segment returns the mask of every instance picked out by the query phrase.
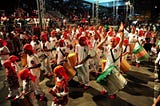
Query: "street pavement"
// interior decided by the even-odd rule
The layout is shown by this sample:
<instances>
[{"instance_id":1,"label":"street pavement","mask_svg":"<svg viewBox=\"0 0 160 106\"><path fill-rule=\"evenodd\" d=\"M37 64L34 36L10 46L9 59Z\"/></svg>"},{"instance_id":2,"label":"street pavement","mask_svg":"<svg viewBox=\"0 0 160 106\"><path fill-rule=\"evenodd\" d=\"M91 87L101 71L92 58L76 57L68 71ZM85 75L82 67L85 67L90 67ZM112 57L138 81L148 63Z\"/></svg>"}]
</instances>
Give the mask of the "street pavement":
<instances>
[{"instance_id":1,"label":"street pavement","mask_svg":"<svg viewBox=\"0 0 160 106\"><path fill-rule=\"evenodd\" d=\"M107 94L103 95L99 94L103 87L100 84L96 83L96 78L93 74L91 76L89 84L89 89L85 90L81 87L77 87L78 82L77 81L77 77L75 76L71 82L68 84L70 85L69 90L70 90L69 97L69 101L67 106L152 106L154 97L154 64L151 62L142 62L139 68L132 66L131 69L125 76L128 82L124 89L123 89L117 93L117 97L114 99L109 99L108 95ZM8 93L7 87L4 87L3 81L5 80L5 71L0 70L0 106L31 106L26 104L29 104L25 102L26 99L16 104L11 103L11 101L5 99ZM51 106L52 98L51 94L48 93L48 89L54 86L53 81L52 81L48 78L41 79L43 80L39 83L43 89L45 93L47 98L47 102L43 102L37 101L33 95L33 93L30 94L30 97L34 104L34 106Z\"/></svg>"}]
</instances>

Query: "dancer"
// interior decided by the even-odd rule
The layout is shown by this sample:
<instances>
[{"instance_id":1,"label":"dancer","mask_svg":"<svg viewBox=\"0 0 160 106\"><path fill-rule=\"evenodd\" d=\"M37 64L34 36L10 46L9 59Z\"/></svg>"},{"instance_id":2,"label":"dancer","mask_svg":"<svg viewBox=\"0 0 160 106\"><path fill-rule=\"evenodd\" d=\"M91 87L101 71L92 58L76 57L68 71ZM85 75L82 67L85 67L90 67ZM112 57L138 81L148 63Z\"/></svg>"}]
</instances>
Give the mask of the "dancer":
<instances>
[{"instance_id":1,"label":"dancer","mask_svg":"<svg viewBox=\"0 0 160 106\"><path fill-rule=\"evenodd\" d=\"M87 38L84 36L80 36L79 39L79 44L76 45L75 52L77 53L78 61L77 59L77 64L80 64L76 66L78 79L80 84L79 86L83 86L85 88L83 89L88 89L89 87L88 83L89 81L89 61L86 60L90 59L87 57L89 57L88 53L89 55L89 48L87 44ZM78 70L78 67L82 67L81 66L85 68Z\"/></svg>"},{"instance_id":2,"label":"dancer","mask_svg":"<svg viewBox=\"0 0 160 106\"><path fill-rule=\"evenodd\" d=\"M68 95L69 91L68 84L69 77L67 75L65 70L63 66L59 65L60 66L56 66L54 69L55 82L55 86L53 88L49 89L49 93L53 95L53 101L51 106L66 106L68 102Z\"/></svg>"},{"instance_id":3,"label":"dancer","mask_svg":"<svg viewBox=\"0 0 160 106\"><path fill-rule=\"evenodd\" d=\"M6 69L6 79L8 83L8 87L9 93L7 97L6 98L7 100L11 99L16 100L19 98L20 94L20 92L19 87L20 87L18 78L15 68L10 64L12 63L11 60L6 60L3 64L3 65Z\"/></svg>"},{"instance_id":4,"label":"dancer","mask_svg":"<svg viewBox=\"0 0 160 106\"><path fill-rule=\"evenodd\" d=\"M23 47L24 51L27 55L27 67L30 71L32 75L36 76L36 79L33 85L34 89L34 92L37 98L41 101L45 100L44 94L45 95L41 88L39 84L40 70L41 63L40 63L39 59L33 49L31 45L29 44L25 44Z\"/></svg>"}]
</instances>

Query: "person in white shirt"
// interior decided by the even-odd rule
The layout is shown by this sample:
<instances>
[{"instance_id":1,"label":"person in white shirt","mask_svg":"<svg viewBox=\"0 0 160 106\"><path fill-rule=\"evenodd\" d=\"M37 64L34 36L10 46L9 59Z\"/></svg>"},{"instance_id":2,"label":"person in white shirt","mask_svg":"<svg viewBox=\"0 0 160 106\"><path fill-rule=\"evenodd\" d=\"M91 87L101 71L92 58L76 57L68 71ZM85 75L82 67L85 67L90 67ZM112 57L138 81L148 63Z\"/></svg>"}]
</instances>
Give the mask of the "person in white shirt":
<instances>
[{"instance_id":1,"label":"person in white shirt","mask_svg":"<svg viewBox=\"0 0 160 106\"><path fill-rule=\"evenodd\" d=\"M77 64L82 65L83 63L84 69L85 70L77 70L77 74L80 85L78 86L82 86L85 88L83 89L88 89L89 85L88 87L89 77L89 61L87 59L89 51L89 48L87 44L87 38L84 36L80 36L78 42L79 40L79 45L78 43L75 47L75 53L76 53L78 58L77 59Z\"/></svg>"},{"instance_id":2,"label":"person in white shirt","mask_svg":"<svg viewBox=\"0 0 160 106\"><path fill-rule=\"evenodd\" d=\"M1 39L0 40L0 56L1 64L3 64L5 60L7 60L9 57L10 52L7 46L7 42L5 40Z\"/></svg>"},{"instance_id":3,"label":"person in white shirt","mask_svg":"<svg viewBox=\"0 0 160 106\"><path fill-rule=\"evenodd\" d=\"M51 53L52 49L49 41L48 40L47 35L45 34L41 34L40 39L41 39L40 44L40 49L44 56L42 56L43 60L42 58L42 65L41 69L45 71L44 75L48 77L52 76L53 74L52 75L52 70L50 61L52 58L52 54Z\"/></svg>"},{"instance_id":4,"label":"person in white shirt","mask_svg":"<svg viewBox=\"0 0 160 106\"><path fill-rule=\"evenodd\" d=\"M160 52L159 52L157 57L155 61L155 64L158 75L158 79L160 82Z\"/></svg>"},{"instance_id":5,"label":"person in white shirt","mask_svg":"<svg viewBox=\"0 0 160 106\"><path fill-rule=\"evenodd\" d=\"M128 41L128 39L124 39L123 45L122 48L123 48L122 55L122 61L123 59L127 60L128 55L130 52L130 47Z\"/></svg>"},{"instance_id":6,"label":"person in white shirt","mask_svg":"<svg viewBox=\"0 0 160 106\"><path fill-rule=\"evenodd\" d=\"M34 51L31 45L29 44L25 44L23 47L24 51L27 55L27 67L30 71L32 75L36 76L36 80L33 82L33 86L35 95L37 98L38 99L41 101L45 100L44 94L45 95L41 88L39 84L40 72L40 68L41 64L39 59L37 55L36 56L36 52L35 54ZM39 97L41 98L38 98Z\"/></svg>"},{"instance_id":7,"label":"person in white shirt","mask_svg":"<svg viewBox=\"0 0 160 106\"><path fill-rule=\"evenodd\" d=\"M57 56L56 59L57 57L57 64L59 64L63 63L66 58L66 57L69 52L68 48L66 47L65 42L63 39L60 39L59 42L59 48L58 46L56 50L57 54L56 52Z\"/></svg>"},{"instance_id":8,"label":"person in white shirt","mask_svg":"<svg viewBox=\"0 0 160 106\"><path fill-rule=\"evenodd\" d=\"M118 37L114 37L110 39L110 42L108 46L106 46L102 45L106 42L108 37L106 36L104 40L103 41L99 43L97 47L100 49L104 50L105 52L106 62L104 70L104 72L107 71L110 66L115 66L118 72L119 71L120 73L120 58L122 50L122 48L124 37L124 31L123 33L124 29L123 31L124 28L122 22L121 25L119 29L120 37L119 41L120 40L119 42L117 38ZM110 90L107 89L107 92L112 95L109 95L111 99L114 98L115 98L116 94L115 96L115 91L114 93ZM110 83L112 83L111 81Z\"/></svg>"},{"instance_id":9,"label":"person in white shirt","mask_svg":"<svg viewBox=\"0 0 160 106\"><path fill-rule=\"evenodd\" d=\"M56 33L56 30L52 30L50 36L50 38L49 39L52 50L51 52L53 57L51 58L56 59L56 44L58 41L55 35L56 35L57 31Z\"/></svg>"},{"instance_id":10,"label":"person in white shirt","mask_svg":"<svg viewBox=\"0 0 160 106\"><path fill-rule=\"evenodd\" d=\"M37 36L35 35L32 36L32 41L30 43L35 51L38 51L40 48L40 41L39 41Z\"/></svg>"},{"instance_id":11,"label":"person in white shirt","mask_svg":"<svg viewBox=\"0 0 160 106\"><path fill-rule=\"evenodd\" d=\"M134 53L133 55L132 52L134 48L137 41L137 39L138 35L137 35L135 27L133 27L132 26L131 31L128 35L129 45L134 47L131 47L131 52L130 50L131 54L130 59L131 61L131 65L133 61L135 61L134 57Z\"/></svg>"}]
</instances>

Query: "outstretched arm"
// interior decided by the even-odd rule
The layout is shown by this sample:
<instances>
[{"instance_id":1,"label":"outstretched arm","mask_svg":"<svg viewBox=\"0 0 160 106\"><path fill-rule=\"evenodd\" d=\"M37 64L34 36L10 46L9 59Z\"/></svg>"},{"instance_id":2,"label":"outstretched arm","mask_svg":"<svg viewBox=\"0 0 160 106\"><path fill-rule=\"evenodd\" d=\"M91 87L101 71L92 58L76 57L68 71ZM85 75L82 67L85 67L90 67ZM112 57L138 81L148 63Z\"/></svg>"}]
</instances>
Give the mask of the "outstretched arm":
<instances>
[{"instance_id":1,"label":"outstretched arm","mask_svg":"<svg viewBox=\"0 0 160 106\"><path fill-rule=\"evenodd\" d=\"M108 36L106 36L103 41L98 44L97 47L99 49L103 50L103 45L106 41L108 38Z\"/></svg>"}]
</instances>

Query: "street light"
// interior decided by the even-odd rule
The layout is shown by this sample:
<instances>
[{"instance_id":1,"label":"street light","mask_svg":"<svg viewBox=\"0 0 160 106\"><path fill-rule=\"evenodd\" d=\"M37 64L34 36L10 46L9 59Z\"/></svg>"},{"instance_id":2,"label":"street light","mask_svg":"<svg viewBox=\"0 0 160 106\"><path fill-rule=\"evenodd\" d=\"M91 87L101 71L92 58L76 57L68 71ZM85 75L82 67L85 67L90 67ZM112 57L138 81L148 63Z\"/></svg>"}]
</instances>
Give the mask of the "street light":
<instances>
[{"instance_id":1,"label":"street light","mask_svg":"<svg viewBox=\"0 0 160 106\"><path fill-rule=\"evenodd\" d=\"M98 13L99 7L99 0L96 0L96 24L98 24L98 15L99 11Z\"/></svg>"},{"instance_id":2,"label":"street light","mask_svg":"<svg viewBox=\"0 0 160 106\"><path fill-rule=\"evenodd\" d=\"M45 4L44 6L45 2L44 0L36 0L37 4L38 16L39 21L40 31L42 31L44 23L42 20L44 18L44 14L45 6L44 8Z\"/></svg>"},{"instance_id":3,"label":"street light","mask_svg":"<svg viewBox=\"0 0 160 106\"><path fill-rule=\"evenodd\" d=\"M126 21L128 21L128 8L130 4L130 1L126 2L125 1L126 9Z\"/></svg>"}]
</instances>

